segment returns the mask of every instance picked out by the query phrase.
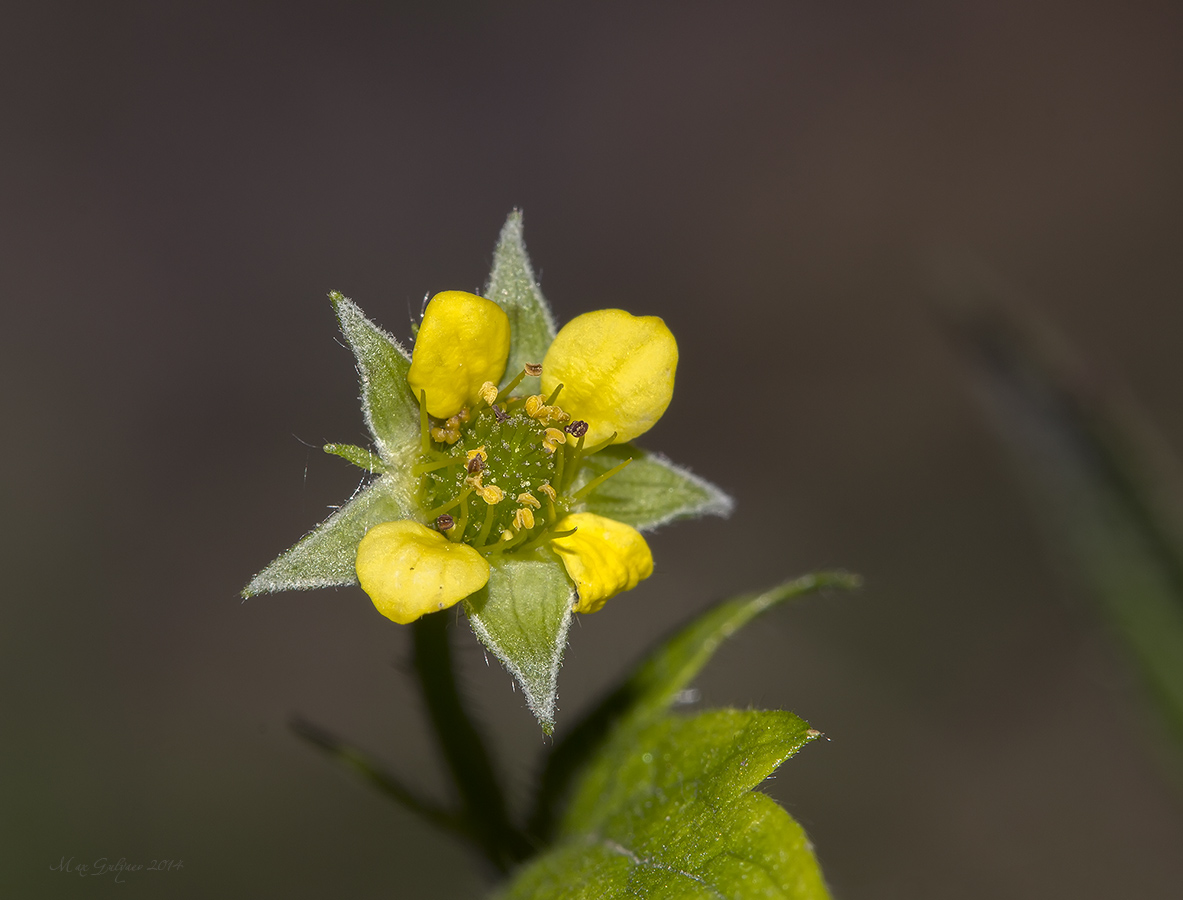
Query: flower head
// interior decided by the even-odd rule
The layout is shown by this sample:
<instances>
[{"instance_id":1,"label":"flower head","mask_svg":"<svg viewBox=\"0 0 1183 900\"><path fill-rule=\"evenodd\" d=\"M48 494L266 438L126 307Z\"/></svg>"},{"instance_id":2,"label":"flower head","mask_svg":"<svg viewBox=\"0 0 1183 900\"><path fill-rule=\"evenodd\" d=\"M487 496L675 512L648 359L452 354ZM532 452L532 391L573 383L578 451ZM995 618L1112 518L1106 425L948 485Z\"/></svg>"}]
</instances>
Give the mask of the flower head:
<instances>
[{"instance_id":1,"label":"flower head","mask_svg":"<svg viewBox=\"0 0 1183 900\"><path fill-rule=\"evenodd\" d=\"M609 308L579 315L558 332L536 283L522 244L520 214L514 213L503 230L485 297L456 290L436 294L428 303L410 356L339 293L332 295L342 327L357 359L365 414L378 453L342 444L325 447L379 476L345 506L251 581L243 594L358 582L382 614L400 624L463 602L474 631L517 678L545 731L553 724L558 669L572 612L593 613L614 595L634 587L653 572L653 557L641 531L683 516L729 513L731 501L716 488L665 460L628 443L654 426L671 402L678 356L676 341L662 319Z\"/></svg>"}]
</instances>

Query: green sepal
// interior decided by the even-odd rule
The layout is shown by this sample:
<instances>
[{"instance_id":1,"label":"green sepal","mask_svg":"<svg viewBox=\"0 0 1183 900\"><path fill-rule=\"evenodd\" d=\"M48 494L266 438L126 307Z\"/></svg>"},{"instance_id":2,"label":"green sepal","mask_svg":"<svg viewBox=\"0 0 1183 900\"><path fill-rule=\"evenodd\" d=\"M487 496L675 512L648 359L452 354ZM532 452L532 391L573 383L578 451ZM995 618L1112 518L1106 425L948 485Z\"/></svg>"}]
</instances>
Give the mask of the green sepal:
<instances>
[{"instance_id":1,"label":"green sepal","mask_svg":"<svg viewBox=\"0 0 1183 900\"><path fill-rule=\"evenodd\" d=\"M384 474L387 470L381 458L368 449L351 444L331 443L323 446L322 450L328 454L340 457L360 468L374 474Z\"/></svg>"},{"instance_id":2,"label":"green sepal","mask_svg":"<svg viewBox=\"0 0 1183 900\"><path fill-rule=\"evenodd\" d=\"M485 297L499 304L509 317L511 330L510 350L502 386L521 372L526 363L541 364L556 332L553 316L536 280L523 240L523 218L520 209L509 214L501 232L494 253L493 264L484 293ZM527 375L515 393L521 394L537 394L540 390L540 378Z\"/></svg>"},{"instance_id":3,"label":"green sepal","mask_svg":"<svg viewBox=\"0 0 1183 900\"><path fill-rule=\"evenodd\" d=\"M585 459L573 487L577 489L626 460L633 460L629 465L596 487L582 502L580 509L620 521L640 530L650 530L677 519L710 515L729 516L735 506L732 498L711 483L674 464L662 455L628 444L609 446Z\"/></svg>"},{"instance_id":4,"label":"green sepal","mask_svg":"<svg viewBox=\"0 0 1183 900\"><path fill-rule=\"evenodd\" d=\"M381 458L392 469L407 463L419 445L420 411L406 380L411 358L395 338L370 321L355 303L334 290L329 295L338 317L341 329L354 354L360 383L363 414Z\"/></svg>"},{"instance_id":5,"label":"green sepal","mask_svg":"<svg viewBox=\"0 0 1183 900\"><path fill-rule=\"evenodd\" d=\"M355 562L358 544L368 529L383 522L409 518L409 499L401 482L387 474L373 482L253 578L240 594L245 598L263 593L356 584Z\"/></svg>"},{"instance_id":6,"label":"green sepal","mask_svg":"<svg viewBox=\"0 0 1183 900\"><path fill-rule=\"evenodd\" d=\"M792 713L723 709L684 718L666 714L643 729L611 742L591 765L564 821L559 843L523 868L499 900L563 900L628 897L746 900L771 897L816 900L829 897L816 859L801 827L770 798L750 791L818 733Z\"/></svg>"},{"instance_id":7,"label":"green sepal","mask_svg":"<svg viewBox=\"0 0 1183 900\"><path fill-rule=\"evenodd\" d=\"M546 734L552 734L557 700L557 681L572 615L574 590L560 562L547 554L538 553L523 557L499 557L492 561L489 582L484 588L464 601L471 627L478 638L502 663L520 685L530 708Z\"/></svg>"},{"instance_id":8,"label":"green sepal","mask_svg":"<svg viewBox=\"0 0 1183 900\"><path fill-rule=\"evenodd\" d=\"M858 576L839 571L809 574L767 590L726 600L701 613L661 641L647 653L629 676L587 713L556 744L546 760L528 830L540 841L552 838L559 806L570 792L570 788L605 743L638 732L659 719L710 660L721 644L757 617L784 602L824 589L855 589L862 583Z\"/></svg>"}]
</instances>

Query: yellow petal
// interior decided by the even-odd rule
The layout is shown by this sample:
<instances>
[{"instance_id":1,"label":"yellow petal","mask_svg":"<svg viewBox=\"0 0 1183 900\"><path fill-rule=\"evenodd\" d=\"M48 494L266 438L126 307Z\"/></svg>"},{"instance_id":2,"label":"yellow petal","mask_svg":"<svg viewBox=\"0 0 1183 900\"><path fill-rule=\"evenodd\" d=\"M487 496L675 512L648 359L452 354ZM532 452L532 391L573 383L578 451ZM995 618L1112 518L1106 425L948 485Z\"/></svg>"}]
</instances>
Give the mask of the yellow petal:
<instances>
[{"instance_id":1,"label":"yellow petal","mask_svg":"<svg viewBox=\"0 0 1183 900\"><path fill-rule=\"evenodd\" d=\"M416 399L426 390L428 412L433 416L445 419L480 401L480 388L486 382L498 382L504 373L509 350L510 327L507 315L497 304L473 294L459 291L437 293L428 304L414 346L408 380Z\"/></svg>"},{"instance_id":2,"label":"yellow petal","mask_svg":"<svg viewBox=\"0 0 1183 900\"><path fill-rule=\"evenodd\" d=\"M400 624L407 624L428 613L447 608L483 587L489 579L489 564L476 550L465 544L452 542L443 535L415 522L405 520L383 523L369 530L358 546L356 570L360 584L381 614Z\"/></svg>"},{"instance_id":3,"label":"yellow petal","mask_svg":"<svg viewBox=\"0 0 1183 900\"><path fill-rule=\"evenodd\" d=\"M623 591L629 590L653 573L653 560L651 551L641 534L631 527L615 520L589 513L573 513L557 523L555 531L566 531L576 527L575 533L552 541L551 545L560 556L568 574L578 589L577 612L588 613L598 611L609 598Z\"/></svg>"},{"instance_id":4,"label":"yellow petal","mask_svg":"<svg viewBox=\"0 0 1183 900\"><path fill-rule=\"evenodd\" d=\"M618 309L604 309L580 315L561 329L543 361L542 392L548 396L560 383L564 385L559 402L570 417L590 423L585 442L590 448L616 432L615 444L631 440L650 429L666 410L672 397L678 353L676 340L659 317L637 317Z\"/></svg>"}]
</instances>

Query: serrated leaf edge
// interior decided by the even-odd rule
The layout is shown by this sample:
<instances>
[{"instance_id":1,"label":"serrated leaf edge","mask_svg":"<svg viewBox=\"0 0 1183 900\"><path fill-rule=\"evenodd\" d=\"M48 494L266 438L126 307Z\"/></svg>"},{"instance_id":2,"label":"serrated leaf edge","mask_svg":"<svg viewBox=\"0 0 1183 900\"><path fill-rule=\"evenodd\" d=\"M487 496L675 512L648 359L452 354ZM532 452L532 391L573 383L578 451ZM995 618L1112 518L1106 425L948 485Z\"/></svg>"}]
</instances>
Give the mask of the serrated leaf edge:
<instances>
[{"instance_id":1,"label":"serrated leaf edge","mask_svg":"<svg viewBox=\"0 0 1183 900\"><path fill-rule=\"evenodd\" d=\"M545 701L540 702L529 688L523 672L510 658L499 650L499 646L479 618L471 613L471 606L465 601L467 616L471 628L483 646L492 652L522 689L528 704L546 734L552 734L557 706L557 686L562 657L567 645L567 638L573 615L573 604L575 593L573 588L554 643Z\"/></svg>"},{"instance_id":2,"label":"serrated leaf edge","mask_svg":"<svg viewBox=\"0 0 1183 900\"><path fill-rule=\"evenodd\" d=\"M355 367L361 388L360 402L365 422L383 461L393 466L406 461L409 449L416 445L410 441L399 447L391 447L379 434L375 425L367 395L372 382L360 362L360 351L346 325L346 319L359 320L385 340L407 361L411 362L411 355L394 336L368 317L356 302L334 290L329 295L337 315L341 331L355 359Z\"/></svg>"}]
</instances>

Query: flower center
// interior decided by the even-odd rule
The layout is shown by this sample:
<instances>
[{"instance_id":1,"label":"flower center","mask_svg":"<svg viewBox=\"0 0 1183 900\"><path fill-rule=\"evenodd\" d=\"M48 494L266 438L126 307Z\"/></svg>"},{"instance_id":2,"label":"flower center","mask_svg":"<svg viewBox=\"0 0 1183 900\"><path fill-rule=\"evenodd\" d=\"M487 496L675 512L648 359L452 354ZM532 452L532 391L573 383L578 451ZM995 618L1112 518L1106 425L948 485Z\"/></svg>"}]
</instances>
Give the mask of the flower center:
<instances>
[{"instance_id":1,"label":"flower center","mask_svg":"<svg viewBox=\"0 0 1183 900\"><path fill-rule=\"evenodd\" d=\"M538 375L540 367L529 367L500 391L489 381L480 389L482 400L474 413L466 408L449 419L433 424L426 412L426 399L421 396L422 460L412 471L422 476L422 488L433 526L454 541L463 541L489 557L504 552L530 550L561 534L553 529L587 493L625 466L628 460L570 493L585 455L584 440L589 423L572 419L555 403L562 389L561 384L550 397L510 395L525 374Z\"/></svg>"},{"instance_id":2,"label":"flower center","mask_svg":"<svg viewBox=\"0 0 1183 900\"><path fill-rule=\"evenodd\" d=\"M521 375L500 392L489 382L481 390L482 401L474 413L466 408L448 420L431 424L425 412L422 420L424 457L414 471L423 476L422 490L436 528L453 540L466 542L487 555L536 546L568 511L570 504L561 495L561 486L574 476L579 461L568 457L566 442L583 444L577 437L586 431L586 423L570 423L570 417L554 402L559 391L549 398L539 396L515 397L508 394L521 381Z\"/></svg>"}]
</instances>

